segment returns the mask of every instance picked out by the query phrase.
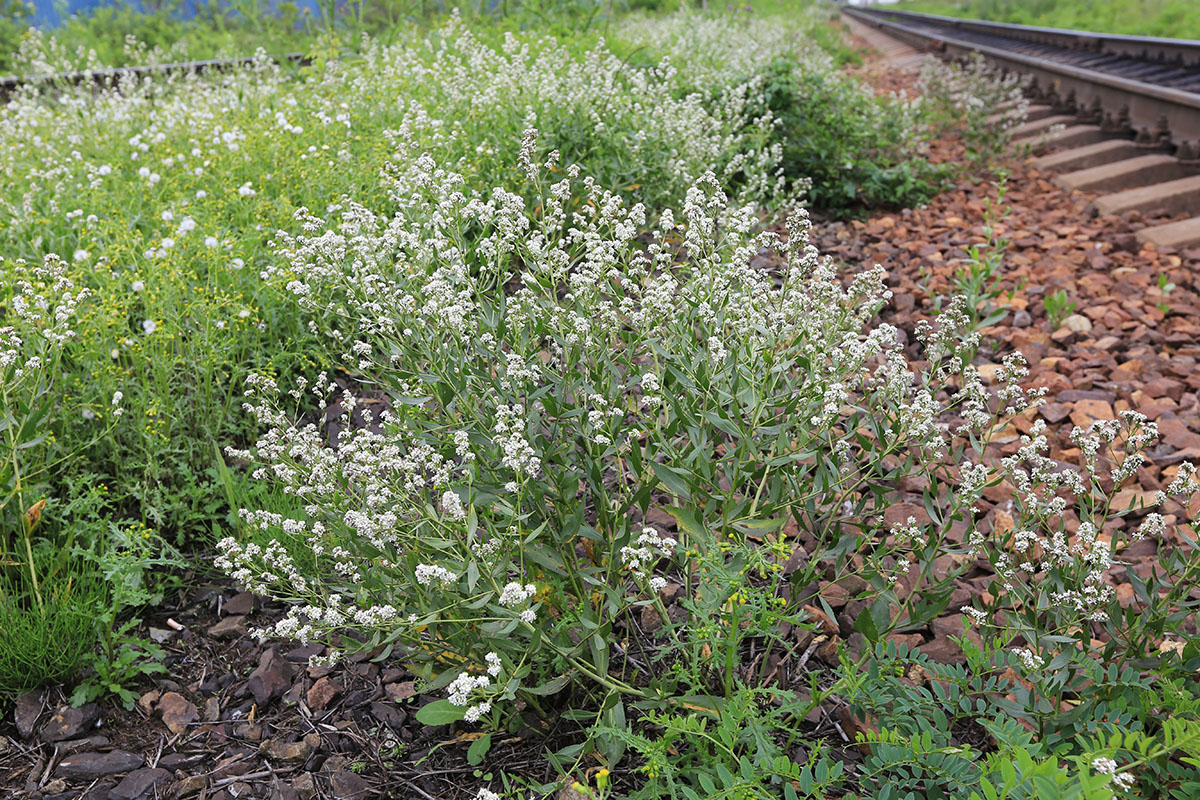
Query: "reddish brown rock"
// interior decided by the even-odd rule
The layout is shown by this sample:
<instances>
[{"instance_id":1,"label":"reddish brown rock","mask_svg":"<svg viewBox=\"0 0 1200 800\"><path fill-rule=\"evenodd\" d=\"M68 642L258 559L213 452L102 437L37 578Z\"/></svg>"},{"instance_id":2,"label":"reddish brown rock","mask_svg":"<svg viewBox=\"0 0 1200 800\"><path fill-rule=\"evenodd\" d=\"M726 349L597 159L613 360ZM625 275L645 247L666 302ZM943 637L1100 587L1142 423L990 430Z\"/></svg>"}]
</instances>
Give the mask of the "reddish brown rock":
<instances>
[{"instance_id":1,"label":"reddish brown rock","mask_svg":"<svg viewBox=\"0 0 1200 800\"><path fill-rule=\"evenodd\" d=\"M18 733L24 740L31 737L44 706L44 694L42 690L35 690L23 694L18 697L14 707L14 720Z\"/></svg>"},{"instance_id":2,"label":"reddish brown rock","mask_svg":"<svg viewBox=\"0 0 1200 800\"><path fill-rule=\"evenodd\" d=\"M1115 418L1115 414L1111 404L1107 401L1095 399L1083 399L1074 403L1070 418L1071 422L1077 427L1087 429L1095 420L1111 420Z\"/></svg>"},{"instance_id":3,"label":"reddish brown rock","mask_svg":"<svg viewBox=\"0 0 1200 800\"><path fill-rule=\"evenodd\" d=\"M284 693L290 687L295 671L295 666L282 657L277 649L273 648L263 653L260 659L258 667L252 672L247 681L246 688L253 696L256 702L261 706Z\"/></svg>"},{"instance_id":4,"label":"reddish brown rock","mask_svg":"<svg viewBox=\"0 0 1200 800\"><path fill-rule=\"evenodd\" d=\"M158 712L167 728L174 734L179 734L185 731L191 723L196 722L199 718L197 707L181 695L175 692L166 692L158 702Z\"/></svg>"}]
</instances>

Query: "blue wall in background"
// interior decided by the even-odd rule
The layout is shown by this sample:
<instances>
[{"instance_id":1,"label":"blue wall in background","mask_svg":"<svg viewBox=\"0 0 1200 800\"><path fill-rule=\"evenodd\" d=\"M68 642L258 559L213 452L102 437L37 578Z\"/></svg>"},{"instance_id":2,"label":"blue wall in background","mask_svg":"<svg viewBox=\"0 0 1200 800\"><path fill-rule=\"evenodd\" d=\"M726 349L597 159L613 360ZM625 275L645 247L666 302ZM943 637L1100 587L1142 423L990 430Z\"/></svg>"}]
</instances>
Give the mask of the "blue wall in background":
<instances>
[{"instance_id":1,"label":"blue wall in background","mask_svg":"<svg viewBox=\"0 0 1200 800\"><path fill-rule=\"evenodd\" d=\"M76 14L85 14L95 9L106 5L131 7L140 11L147 11L146 5L138 0L33 0L34 12L34 22L40 27L52 27L60 24L64 16ZM204 0L180 0L176 14L184 18L189 18L195 15L197 9L208 5ZM320 10L316 0L291 0L302 11L307 8L315 17L320 17ZM263 9L268 11L276 5L275 0L263 0L260 5ZM151 8L156 8L161 4L152 2Z\"/></svg>"}]
</instances>

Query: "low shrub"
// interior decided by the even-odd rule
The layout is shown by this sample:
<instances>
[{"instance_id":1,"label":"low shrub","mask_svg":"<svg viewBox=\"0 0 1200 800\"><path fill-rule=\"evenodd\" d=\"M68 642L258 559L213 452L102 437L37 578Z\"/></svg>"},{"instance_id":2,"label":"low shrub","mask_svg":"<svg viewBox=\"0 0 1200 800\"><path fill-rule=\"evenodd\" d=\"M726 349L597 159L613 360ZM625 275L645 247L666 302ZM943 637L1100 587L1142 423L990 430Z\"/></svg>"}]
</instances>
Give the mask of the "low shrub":
<instances>
[{"instance_id":1,"label":"low shrub","mask_svg":"<svg viewBox=\"0 0 1200 800\"><path fill-rule=\"evenodd\" d=\"M811 38L798 38L793 30L749 18L733 21L733 25L753 32L754 40L771 46L743 50L739 38L728 35L730 22L678 15L619 28L616 34L632 44L669 57L693 90L705 95L715 86L730 85L729 74L740 75L753 100L747 120L767 119L778 165L789 179L807 187L806 201L812 208L841 213L869 207L894 207L918 204L937 192L951 175L951 166L930 165L925 157L931 122L930 109L920 100L899 95L878 96L867 86L835 67L840 62ZM828 37L826 19L815 9L808 9L804 31Z\"/></svg>"},{"instance_id":2,"label":"low shrub","mask_svg":"<svg viewBox=\"0 0 1200 800\"><path fill-rule=\"evenodd\" d=\"M867 206L892 207L917 205L940 191L951 174L951 166L930 164L924 157L927 127L921 101L900 96L876 97L868 87L843 74L826 70L802 71L786 61L778 61L771 65L763 93L768 109L781 120L776 133L783 150L783 166L787 175L806 175L811 181L809 196L814 207L837 210Z\"/></svg>"}]
</instances>

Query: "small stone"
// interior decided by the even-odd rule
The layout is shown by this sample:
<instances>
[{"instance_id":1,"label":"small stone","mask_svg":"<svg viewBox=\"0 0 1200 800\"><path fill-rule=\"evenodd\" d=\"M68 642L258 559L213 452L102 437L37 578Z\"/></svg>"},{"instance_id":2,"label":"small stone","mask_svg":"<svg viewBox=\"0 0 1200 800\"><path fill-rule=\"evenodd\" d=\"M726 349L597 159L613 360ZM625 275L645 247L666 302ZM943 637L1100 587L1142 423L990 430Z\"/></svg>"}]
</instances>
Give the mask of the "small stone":
<instances>
[{"instance_id":1,"label":"small stone","mask_svg":"<svg viewBox=\"0 0 1200 800\"><path fill-rule=\"evenodd\" d=\"M152 626L147 630L152 641L160 644L166 642L177 633L173 630L157 628Z\"/></svg>"},{"instance_id":2,"label":"small stone","mask_svg":"<svg viewBox=\"0 0 1200 800\"><path fill-rule=\"evenodd\" d=\"M837 636L833 636L819 646L816 652L817 657L827 664L835 664L839 663L842 644L842 640Z\"/></svg>"},{"instance_id":3,"label":"small stone","mask_svg":"<svg viewBox=\"0 0 1200 800\"><path fill-rule=\"evenodd\" d=\"M268 796L269 800L300 800L298 793L293 786L283 784L277 777L272 786L270 794Z\"/></svg>"},{"instance_id":4,"label":"small stone","mask_svg":"<svg viewBox=\"0 0 1200 800\"><path fill-rule=\"evenodd\" d=\"M323 710L341 693L342 687L332 678L327 676L316 681L308 691L306 697L309 707L315 710Z\"/></svg>"},{"instance_id":5,"label":"small stone","mask_svg":"<svg viewBox=\"0 0 1200 800\"><path fill-rule=\"evenodd\" d=\"M1061 327L1077 333L1085 333L1091 331L1093 326L1091 320L1085 316L1078 314L1072 314L1062 320Z\"/></svg>"},{"instance_id":6,"label":"small stone","mask_svg":"<svg viewBox=\"0 0 1200 800\"><path fill-rule=\"evenodd\" d=\"M53 774L64 779L93 779L101 776L128 772L142 766L144 760L142 756L122 750L116 750L104 753L90 752L69 756L61 761Z\"/></svg>"},{"instance_id":7,"label":"small stone","mask_svg":"<svg viewBox=\"0 0 1200 800\"><path fill-rule=\"evenodd\" d=\"M321 746L321 736L316 733L309 733L299 741L291 742L281 742L275 739L268 739L262 742L259 749L260 754L267 758L275 761L294 762L307 760Z\"/></svg>"},{"instance_id":8,"label":"small stone","mask_svg":"<svg viewBox=\"0 0 1200 800\"><path fill-rule=\"evenodd\" d=\"M299 800L311 800L316 794L316 786L312 774L305 771L292 780L292 787L297 793Z\"/></svg>"},{"instance_id":9,"label":"small stone","mask_svg":"<svg viewBox=\"0 0 1200 800\"><path fill-rule=\"evenodd\" d=\"M1115 416L1114 410L1109 402L1103 400L1089 399L1084 399L1076 402L1073 407L1070 417L1071 422L1077 427L1087 429L1095 420L1112 420Z\"/></svg>"},{"instance_id":10,"label":"small stone","mask_svg":"<svg viewBox=\"0 0 1200 800\"><path fill-rule=\"evenodd\" d=\"M220 718L220 713L221 707L219 698L214 696L208 698L205 702L203 717L204 722L217 722Z\"/></svg>"},{"instance_id":11,"label":"small stone","mask_svg":"<svg viewBox=\"0 0 1200 800\"><path fill-rule=\"evenodd\" d=\"M148 691L141 695L137 702L137 707L147 714L152 712L154 706L160 699L162 692L158 689Z\"/></svg>"},{"instance_id":12,"label":"small stone","mask_svg":"<svg viewBox=\"0 0 1200 800\"><path fill-rule=\"evenodd\" d=\"M172 733L179 734L186 730L190 723L196 722L199 718L197 707L181 695L175 692L168 692L162 696L158 704L158 710L164 723Z\"/></svg>"},{"instance_id":13,"label":"small stone","mask_svg":"<svg viewBox=\"0 0 1200 800\"><path fill-rule=\"evenodd\" d=\"M845 606L849 598L849 593L845 587L836 583L826 583L821 586L819 593L820 597L826 601L830 607L836 609Z\"/></svg>"},{"instance_id":14,"label":"small stone","mask_svg":"<svg viewBox=\"0 0 1200 800\"><path fill-rule=\"evenodd\" d=\"M325 649L324 645L318 642L310 642L306 644L288 651L285 655L286 660L295 663L299 663L308 664L312 657L321 655Z\"/></svg>"},{"instance_id":15,"label":"small stone","mask_svg":"<svg viewBox=\"0 0 1200 800\"><path fill-rule=\"evenodd\" d=\"M408 699L416 695L415 682L411 681L405 681L386 685L385 690L389 697L395 702L400 702Z\"/></svg>"},{"instance_id":16,"label":"small stone","mask_svg":"<svg viewBox=\"0 0 1200 800\"><path fill-rule=\"evenodd\" d=\"M1145 510L1149 511L1156 507L1156 498L1157 492L1131 488L1121 490L1114 495L1109 506L1114 513L1128 510L1139 511Z\"/></svg>"},{"instance_id":17,"label":"small stone","mask_svg":"<svg viewBox=\"0 0 1200 800\"><path fill-rule=\"evenodd\" d=\"M976 365L976 369L979 374L982 381L986 384L990 385L997 381L999 372L1003 369L1003 365L991 363Z\"/></svg>"},{"instance_id":18,"label":"small stone","mask_svg":"<svg viewBox=\"0 0 1200 800\"><path fill-rule=\"evenodd\" d=\"M1028 328L1032 323L1032 317L1028 311L1024 309L1020 309L1013 314L1012 326L1016 328Z\"/></svg>"},{"instance_id":19,"label":"small stone","mask_svg":"<svg viewBox=\"0 0 1200 800\"><path fill-rule=\"evenodd\" d=\"M183 778L175 785L173 793L175 798L184 798L201 792L207 788L209 778L205 775L194 775Z\"/></svg>"},{"instance_id":20,"label":"small stone","mask_svg":"<svg viewBox=\"0 0 1200 800\"><path fill-rule=\"evenodd\" d=\"M929 515L923 505L917 503L904 501L906 502L893 503L884 510L884 526L890 528L896 525L906 525L909 517L915 518L918 524L927 524L930 520Z\"/></svg>"},{"instance_id":21,"label":"small stone","mask_svg":"<svg viewBox=\"0 0 1200 800\"><path fill-rule=\"evenodd\" d=\"M967 659L959 646L951 640L945 637L935 637L934 639L918 648L919 652L927 656L933 661L941 664L952 665L965 664Z\"/></svg>"},{"instance_id":22,"label":"small stone","mask_svg":"<svg viewBox=\"0 0 1200 800\"><path fill-rule=\"evenodd\" d=\"M230 616L221 620L208 629L208 635L215 639L235 639L247 635L248 631L245 621L245 617L241 616Z\"/></svg>"},{"instance_id":23,"label":"small stone","mask_svg":"<svg viewBox=\"0 0 1200 800\"><path fill-rule=\"evenodd\" d=\"M656 609L652 606L647 605L642 607L640 614L640 622L642 630L648 634L653 634L662 628L663 622Z\"/></svg>"},{"instance_id":24,"label":"small stone","mask_svg":"<svg viewBox=\"0 0 1200 800\"><path fill-rule=\"evenodd\" d=\"M992 536L997 538L1014 530L1016 526L1012 514L998 507L992 510L991 514L992 532Z\"/></svg>"},{"instance_id":25,"label":"small stone","mask_svg":"<svg viewBox=\"0 0 1200 800\"><path fill-rule=\"evenodd\" d=\"M230 615L236 615L243 616L248 615L253 612L256 602L256 598L254 594L250 592L241 592L223 604L223 612Z\"/></svg>"},{"instance_id":26,"label":"small stone","mask_svg":"<svg viewBox=\"0 0 1200 800\"><path fill-rule=\"evenodd\" d=\"M100 714L98 705L94 703L88 703L78 708L73 708L68 705L60 706L43 727L40 737L44 742L51 743L80 737L94 726L99 719Z\"/></svg>"},{"instance_id":27,"label":"small stone","mask_svg":"<svg viewBox=\"0 0 1200 800\"><path fill-rule=\"evenodd\" d=\"M79 739L61 741L56 743L56 748L60 756L64 756L76 753L88 751L97 751L107 749L110 743L107 737L103 736L93 736Z\"/></svg>"},{"instance_id":28,"label":"small stone","mask_svg":"<svg viewBox=\"0 0 1200 800\"><path fill-rule=\"evenodd\" d=\"M1038 413L1051 424L1056 424L1067 418L1071 412L1071 407L1064 403L1052 402L1044 405L1038 409Z\"/></svg>"},{"instance_id":29,"label":"small stone","mask_svg":"<svg viewBox=\"0 0 1200 800\"><path fill-rule=\"evenodd\" d=\"M911 651L917 648L924 642L924 638L919 634L911 633L909 634L894 634L888 637L889 641L894 642L897 646L902 645L907 646Z\"/></svg>"},{"instance_id":30,"label":"small stone","mask_svg":"<svg viewBox=\"0 0 1200 800\"><path fill-rule=\"evenodd\" d=\"M868 716L860 717L854 714L848 706L840 706L837 712L843 728L852 739L856 740L870 733L878 734L878 729L874 721ZM858 746L861 752L870 753L871 745L862 741Z\"/></svg>"},{"instance_id":31,"label":"small stone","mask_svg":"<svg viewBox=\"0 0 1200 800\"><path fill-rule=\"evenodd\" d=\"M362 777L347 769L340 769L329 775L334 797L340 800L359 800L374 792L369 783Z\"/></svg>"},{"instance_id":32,"label":"small stone","mask_svg":"<svg viewBox=\"0 0 1200 800\"><path fill-rule=\"evenodd\" d=\"M158 766L171 770L181 769L194 766L208 759L206 754L202 752L200 753L171 753L163 754L158 762Z\"/></svg>"},{"instance_id":33,"label":"small stone","mask_svg":"<svg viewBox=\"0 0 1200 800\"><path fill-rule=\"evenodd\" d=\"M247 689L254 697L259 706L263 706L272 699L282 694L290 687L296 668L281 656L276 649L272 648L263 654L257 667L248 678Z\"/></svg>"},{"instance_id":34,"label":"small stone","mask_svg":"<svg viewBox=\"0 0 1200 800\"><path fill-rule=\"evenodd\" d=\"M109 796L110 800L137 800L145 796L159 786L171 780L172 776L168 770L161 768L142 768L134 770L124 777L110 792Z\"/></svg>"},{"instance_id":35,"label":"small stone","mask_svg":"<svg viewBox=\"0 0 1200 800\"><path fill-rule=\"evenodd\" d=\"M407 713L402 709L397 707L394 703L372 702L369 709L372 716L381 723L395 730L399 730L404 724L407 718Z\"/></svg>"},{"instance_id":36,"label":"small stone","mask_svg":"<svg viewBox=\"0 0 1200 800\"><path fill-rule=\"evenodd\" d=\"M257 742L262 740L263 729L261 723L248 723L244 722L235 725L233 733L235 737L243 740Z\"/></svg>"},{"instance_id":37,"label":"small stone","mask_svg":"<svg viewBox=\"0 0 1200 800\"><path fill-rule=\"evenodd\" d=\"M24 739L30 738L34 731L37 721L41 714L43 707L43 690L35 690L21 695L16 702L14 712L14 719L19 735Z\"/></svg>"},{"instance_id":38,"label":"small stone","mask_svg":"<svg viewBox=\"0 0 1200 800\"><path fill-rule=\"evenodd\" d=\"M807 622L815 625L820 632L830 636L836 636L839 632L839 626L825 612L814 605L803 605L803 610L809 614L809 618Z\"/></svg>"}]
</instances>

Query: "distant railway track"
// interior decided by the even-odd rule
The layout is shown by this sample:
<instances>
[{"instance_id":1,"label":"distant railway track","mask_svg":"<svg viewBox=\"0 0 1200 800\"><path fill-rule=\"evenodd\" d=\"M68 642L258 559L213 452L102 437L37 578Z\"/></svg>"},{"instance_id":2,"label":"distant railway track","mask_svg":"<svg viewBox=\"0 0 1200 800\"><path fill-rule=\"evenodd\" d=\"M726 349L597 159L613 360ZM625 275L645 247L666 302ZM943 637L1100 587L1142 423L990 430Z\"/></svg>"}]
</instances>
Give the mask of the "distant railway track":
<instances>
[{"instance_id":1,"label":"distant railway track","mask_svg":"<svg viewBox=\"0 0 1200 800\"><path fill-rule=\"evenodd\" d=\"M1123 135L1132 132L1138 146L1172 152L1183 161L1200 161L1200 41L1126 36L951 18L879 8L846 8L843 12L919 49L951 58L976 51L1006 70L1032 76L1031 99L1053 107L1057 113L1072 115L1076 122L1095 124L1106 134Z\"/></svg>"},{"instance_id":2,"label":"distant railway track","mask_svg":"<svg viewBox=\"0 0 1200 800\"><path fill-rule=\"evenodd\" d=\"M0 76L0 99L7 99L23 85L80 85L91 83L99 87L117 85L124 79L132 77L151 77L230 70L252 65L257 60L251 56L242 58L203 60L156 65L124 67L100 70L28 75L29 76L10 75ZM311 59L304 53L290 53L273 60L279 63L306 65Z\"/></svg>"},{"instance_id":3,"label":"distant railway track","mask_svg":"<svg viewBox=\"0 0 1200 800\"><path fill-rule=\"evenodd\" d=\"M976 52L1006 71L1030 76L1028 122L1011 129L1017 144L1031 147L1042 156L1033 162L1036 168L1057 172L1055 182L1066 190L1096 193L1091 206L1099 214L1173 216L1175 220L1138 229L1137 238L1160 248L1200 248L1200 41L1124 36L959 19L878 8L846 8L842 11L855 22L877 29L870 35L892 43L894 48L911 49L952 59Z\"/></svg>"}]
</instances>

